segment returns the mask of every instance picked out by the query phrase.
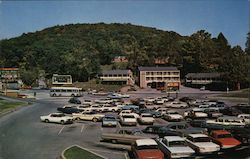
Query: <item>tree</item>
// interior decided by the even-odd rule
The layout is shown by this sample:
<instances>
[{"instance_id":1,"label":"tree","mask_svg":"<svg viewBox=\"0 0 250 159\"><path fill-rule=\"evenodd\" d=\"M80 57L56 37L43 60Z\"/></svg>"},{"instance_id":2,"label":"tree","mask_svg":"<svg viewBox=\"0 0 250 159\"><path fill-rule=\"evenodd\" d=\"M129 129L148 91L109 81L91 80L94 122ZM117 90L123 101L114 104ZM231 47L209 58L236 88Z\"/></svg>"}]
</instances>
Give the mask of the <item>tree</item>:
<instances>
[{"instance_id":1,"label":"tree","mask_svg":"<svg viewBox=\"0 0 250 159\"><path fill-rule=\"evenodd\" d=\"M31 69L33 70L22 70L20 71L21 79L25 85L29 86L34 85L36 81L38 78L38 73L39 71L35 69Z\"/></svg>"},{"instance_id":2,"label":"tree","mask_svg":"<svg viewBox=\"0 0 250 159\"><path fill-rule=\"evenodd\" d=\"M246 48L245 51L249 56L250 54L250 31L247 35L247 40L245 46L246 44Z\"/></svg>"}]
</instances>

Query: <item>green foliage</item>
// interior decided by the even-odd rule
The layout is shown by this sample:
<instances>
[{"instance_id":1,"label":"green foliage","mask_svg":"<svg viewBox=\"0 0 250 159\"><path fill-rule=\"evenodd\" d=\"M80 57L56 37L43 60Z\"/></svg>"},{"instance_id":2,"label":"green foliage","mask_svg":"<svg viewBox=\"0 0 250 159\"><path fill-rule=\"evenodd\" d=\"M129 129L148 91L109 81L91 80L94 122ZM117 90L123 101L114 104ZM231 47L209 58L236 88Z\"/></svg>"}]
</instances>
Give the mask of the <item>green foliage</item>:
<instances>
[{"instance_id":1,"label":"green foliage","mask_svg":"<svg viewBox=\"0 0 250 159\"><path fill-rule=\"evenodd\" d=\"M74 81L87 81L95 77L101 72L101 66L106 65L112 65L112 68L129 68L135 71L138 66L154 66L154 58L167 58L170 62L164 66L177 66L181 69L182 77L190 72L229 72L235 76L227 76L228 80L233 81L245 82L247 74L244 70L249 61L246 60L246 63L241 63L241 60L249 59L249 33L246 45L246 51L248 55L239 47L232 48L225 37L221 32L216 38L212 38L210 33L203 30L198 31L190 36L182 36L174 32L163 31L152 28L127 24L108 24L101 23L97 24L72 24L61 26L56 26L33 33L24 34L19 37L0 41L1 50L0 59L0 67L18 67L28 71L25 73L33 76L38 76L31 73L34 70L44 70L48 79L54 74L71 74ZM121 65L111 64L112 58L119 55L127 56L129 62ZM25 81L30 84L34 79L29 80L22 76ZM237 70L230 69L237 65ZM243 76L235 79L231 79L237 76Z\"/></svg>"},{"instance_id":2,"label":"green foliage","mask_svg":"<svg viewBox=\"0 0 250 159\"><path fill-rule=\"evenodd\" d=\"M22 69L20 72L21 78L24 84L28 85L29 86L36 84L36 80L38 79L39 75L39 71L37 69L27 70Z\"/></svg>"}]
</instances>

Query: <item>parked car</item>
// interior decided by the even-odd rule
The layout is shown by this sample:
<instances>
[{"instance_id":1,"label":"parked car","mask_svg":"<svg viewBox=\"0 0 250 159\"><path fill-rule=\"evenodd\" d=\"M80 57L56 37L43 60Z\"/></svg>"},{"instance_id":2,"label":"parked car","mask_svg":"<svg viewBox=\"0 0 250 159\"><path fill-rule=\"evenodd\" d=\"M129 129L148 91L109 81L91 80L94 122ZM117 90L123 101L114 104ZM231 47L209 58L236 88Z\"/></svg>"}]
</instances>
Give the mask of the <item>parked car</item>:
<instances>
[{"instance_id":1,"label":"parked car","mask_svg":"<svg viewBox=\"0 0 250 159\"><path fill-rule=\"evenodd\" d=\"M245 123L250 124L250 114L240 114L236 117L244 119Z\"/></svg>"},{"instance_id":2,"label":"parked car","mask_svg":"<svg viewBox=\"0 0 250 159\"><path fill-rule=\"evenodd\" d=\"M136 126L137 124L137 119L134 115L130 114L124 114L119 116L120 120L120 124L126 126L124 125L131 126Z\"/></svg>"},{"instance_id":3,"label":"parked car","mask_svg":"<svg viewBox=\"0 0 250 159\"><path fill-rule=\"evenodd\" d=\"M120 128L121 129L117 129L116 132L114 132L102 133L101 138L104 141L111 141L113 143L120 143L131 144L135 142L135 141L139 139L152 138L156 138L156 136L155 135L145 134L140 130L138 129Z\"/></svg>"},{"instance_id":4,"label":"parked car","mask_svg":"<svg viewBox=\"0 0 250 159\"><path fill-rule=\"evenodd\" d=\"M225 108L220 110L220 112L224 114L225 115L234 116L238 116L236 115L242 114L242 110L241 112L238 108L237 110L237 107L225 107Z\"/></svg>"},{"instance_id":5,"label":"parked car","mask_svg":"<svg viewBox=\"0 0 250 159\"><path fill-rule=\"evenodd\" d=\"M230 132L225 130L215 130L211 132L210 137L211 137L213 142L219 145L220 145L221 149L225 149L234 148L240 145L241 143L241 142L234 138Z\"/></svg>"},{"instance_id":6,"label":"parked car","mask_svg":"<svg viewBox=\"0 0 250 159\"><path fill-rule=\"evenodd\" d=\"M160 117L161 117L161 113L150 109L142 108L144 109L141 109L139 110L139 114L144 113L148 113L152 115L152 116L157 118Z\"/></svg>"},{"instance_id":7,"label":"parked car","mask_svg":"<svg viewBox=\"0 0 250 159\"><path fill-rule=\"evenodd\" d=\"M160 136L159 133L160 134L164 131L159 130L163 127L165 126L163 125L152 125L150 126L145 127L147 128L142 129L143 134L144 133L151 134L156 134ZM175 135L178 133L173 133L169 132L171 133L167 135ZM162 136L166 135L164 134L162 135L161 136Z\"/></svg>"},{"instance_id":8,"label":"parked car","mask_svg":"<svg viewBox=\"0 0 250 159\"><path fill-rule=\"evenodd\" d=\"M102 119L102 126L105 127L116 127L117 125L117 120L115 116L111 114L106 114Z\"/></svg>"},{"instance_id":9,"label":"parked car","mask_svg":"<svg viewBox=\"0 0 250 159\"><path fill-rule=\"evenodd\" d=\"M220 117L215 120L207 120L206 122L206 126L210 129L224 129L226 127L233 127L240 126L242 127L246 125L245 121L243 121L245 120L240 118L234 117Z\"/></svg>"},{"instance_id":10,"label":"parked car","mask_svg":"<svg viewBox=\"0 0 250 159\"><path fill-rule=\"evenodd\" d=\"M155 100L155 97L148 97L143 100L147 103L145 104L153 104Z\"/></svg>"},{"instance_id":11,"label":"parked car","mask_svg":"<svg viewBox=\"0 0 250 159\"><path fill-rule=\"evenodd\" d=\"M94 103L90 100L85 99L85 100L82 101L82 104L85 105L89 105L89 106L93 104Z\"/></svg>"},{"instance_id":12,"label":"parked car","mask_svg":"<svg viewBox=\"0 0 250 159\"><path fill-rule=\"evenodd\" d=\"M126 105L122 107L122 110L139 110L139 106L130 104L128 105Z\"/></svg>"},{"instance_id":13,"label":"parked car","mask_svg":"<svg viewBox=\"0 0 250 159\"><path fill-rule=\"evenodd\" d=\"M104 104L109 104L113 102L113 100L109 98L100 98L102 99L97 99L96 98L95 103Z\"/></svg>"},{"instance_id":14,"label":"parked car","mask_svg":"<svg viewBox=\"0 0 250 159\"><path fill-rule=\"evenodd\" d=\"M102 112L103 105L97 104L93 104L93 105L86 107L84 107L80 108L80 111L85 112Z\"/></svg>"},{"instance_id":15,"label":"parked car","mask_svg":"<svg viewBox=\"0 0 250 159\"><path fill-rule=\"evenodd\" d=\"M133 155L134 153L135 159L164 159L164 154L159 150L158 145L155 140L151 139L138 139L132 144L131 148Z\"/></svg>"},{"instance_id":16,"label":"parked car","mask_svg":"<svg viewBox=\"0 0 250 159\"><path fill-rule=\"evenodd\" d=\"M153 102L154 104L159 105L163 105L165 102L165 100L161 98L156 98Z\"/></svg>"},{"instance_id":17,"label":"parked car","mask_svg":"<svg viewBox=\"0 0 250 159\"><path fill-rule=\"evenodd\" d=\"M51 114L44 116L40 116L40 120L47 123L51 122L54 123L66 124L67 123L72 123L74 119L73 117L67 116L65 114L61 113L51 113Z\"/></svg>"},{"instance_id":18,"label":"parked car","mask_svg":"<svg viewBox=\"0 0 250 159\"><path fill-rule=\"evenodd\" d=\"M189 106L185 103L183 102L173 101L175 102L171 102L165 103L166 108L167 107L176 108L186 108Z\"/></svg>"},{"instance_id":19,"label":"parked car","mask_svg":"<svg viewBox=\"0 0 250 159\"><path fill-rule=\"evenodd\" d=\"M209 108L205 109L204 108L204 113L206 113L207 114L209 118L216 118L224 116L222 115L224 114L220 113L219 109Z\"/></svg>"},{"instance_id":20,"label":"parked car","mask_svg":"<svg viewBox=\"0 0 250 159\"><path fill-rule=\"evenodd\" d=\"M57 110L63 113L70 114L74 113L78 113L79 112L79 108L78 110L76 106L69 105L68 105L61 107L57 108Z\"/></svg>"},{"instance_id":21,"label":"parked car","mask_svg":"<svg viewBox=\"0 0 250 159\"><path fill-rule=\"evenodd\" d=\"M146 103L144 99L142 98L138 98L136 99L132 99L131 101L133 105L138 105L140 107L144 107Z\"/></svg>"},{"instance_id":22,"label":"parked car","mask_svg":"<svg viewBox=\"0 0 250 159\"><path fill-rule=\"evenodd\" d=\"M178 112L171 110L167 111L164 115L163 113L163 118L168 121L180 121L184 119L182 115L181 116Z\"/></svg>"},{"instance_id":23,"label":"parked car","mask_svg":"<svg viewBox=\"0 0 250 159\"><path fill-rule=\"evenodd\" d=\"M194 156L195 152L192 148L188 146L184 138L182 138L178 136L165 136L164 138L160 138L156 139L159 145L159 149L164 153L167 158L172 158L170 159L179 158L189 158Z\"/></svg>"},{"instance_id":24,"label":"parked car","mask_svg":"<svg viewBox=\"0 0 250 159\"><path fill-rule=\"evenodd\" d=\"M209 115L205 113L204 114L203 109L197 108L193 108L192 110L184 112L184 118L188 120L189 119L201 119L209 117L207 116Z\"/></svg>"},{"instance_id":25,"label":"parked car","mask_svg":"<svg viewBox=\"0 0 250 159\"><path fill-rule=\"evenodd\" d=\"M155 112L159 112L161 115L162 116L170 109L168 108L159 108L155 110Z\"/></svg>"},{"instance_id":26,"label":"parked car","mask_svg":"<svg viewBox=\"0 0 250 159\"><path fill-rule=\"evenodd\" d=\"M77 104L81 104L81 102L78 98L74 97L73 97L69 99L68 103Z\"/></svg>"},{"instance_id":27,"label":"parked car","mask_svg":"<svg viewBox=\"0 0 250 159\"><path fill-rule=\"evenodd\" d=\"M250 143L250 124L248 124L243 127L230 127L232 128L226 130L230 131L233 135L234 137L240 141L241 141L241 143L249 145Z\"/></svg>"},{"instance_id":28,"label":"parked car","mask_svg":"<svg viewBox=\"0 0 250 159\"><path fill-rule=\"evenodd\" d=\"M188 103L190 101L194 100L194 98L188 97L183 97L179 99L180 101Z\"/></svg>"},{"instance_id":29,"label":"parked car","mask_svg":"<svg viewBox=\"0 0 250 159\"><path fill-rule=\"evenodd\" d=\"M133 115L137 118L139 118L139 116L136 112L135 114L134 111L130 110L123 110L119 112L118 116L121 116L125 114Z\"/></svg>"},{"instance_id":30,"label":"parked car","mask_svg":"<svg viewBox=\"0 0 250 159\"><path fill-rule=\"evenodd\" d=\"M149 124L153 125L154 121L155 121L152 115L148 113L144 113L140 114L140 115L138 119L138 122L141 124Z\"/></svg>"},{"instance_id":31,"label":"parked car","mask_svg":"<svg viewBox=\"0 0 250 159\"><path fill-rule=\"evenodd\" d=\"M210 137L204 134L189 134L186 138L186 140L189 146L193 149L194 149L197 154L207 154L216 153L220 150L220 146L217 144L213 143Z\"/></svg>"},{"instance_id":32,"label":"parked car","mask_svg":"<svg viewBox=\"0 0 250 159\"><path fill-rule=\"evenodd\" d=\"M78 120L87 120L95 122L100 121L101 121L104 116L103 114L99 114L93 111L91 112L84 112L76 113L72 113L73 117Z\"/></svg>"},{"instance_id":33,"label":"parked car","mask_svg":"<svg viewBox=\"0 0 250 159\"><path fill-rule=\"evenodd\" d=\"M108 104L104 104L106 105L103 105L101 111L104 112L116 112L120 110L121 108L117 106Z\"/></svg>"},{"instance_id":34,"label":"parked car","mask_svg":"<svg viewBox=\"0 0 250 159\"><path fill-rule=\"evenodd\" d=\"M239 110L243 113L246 114L250 114L250 103L242 103L240 104L239 104L235 106L234 107Z\"/></svg>"}]
</instances>

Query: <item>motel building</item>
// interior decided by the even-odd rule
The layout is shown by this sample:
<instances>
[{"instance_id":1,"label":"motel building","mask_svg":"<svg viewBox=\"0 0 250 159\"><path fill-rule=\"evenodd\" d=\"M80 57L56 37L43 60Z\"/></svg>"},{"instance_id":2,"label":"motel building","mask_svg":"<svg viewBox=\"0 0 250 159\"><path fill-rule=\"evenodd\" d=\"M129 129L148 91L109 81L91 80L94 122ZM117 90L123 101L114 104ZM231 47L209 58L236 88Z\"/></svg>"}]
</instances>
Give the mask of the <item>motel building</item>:
<instances>
[{"instance_id":1,"label":"motel building","mask_svg":"<svg viewBox=\"0 0 250 159\"><path fill-rule=\"evenodd\" d=\"M135 81L134 82L133 74L131 70L122 70L116 69L118 70L111 70L103 71L101 75L99 76L102 84L111 84L130 85L134 85Z\"/></svg>"},{"instance_id":2,"label":"motel building","mask_svg":"<svg viewBox=\"0 0 250 159\"><path fill-rule=\"evenodd\" d=\"M139 67L139 84L141 88L145 88L149 87L154 88L161 90L179 90L180 84L180 71L175 67Z\"/></svg>"}]
</instances>

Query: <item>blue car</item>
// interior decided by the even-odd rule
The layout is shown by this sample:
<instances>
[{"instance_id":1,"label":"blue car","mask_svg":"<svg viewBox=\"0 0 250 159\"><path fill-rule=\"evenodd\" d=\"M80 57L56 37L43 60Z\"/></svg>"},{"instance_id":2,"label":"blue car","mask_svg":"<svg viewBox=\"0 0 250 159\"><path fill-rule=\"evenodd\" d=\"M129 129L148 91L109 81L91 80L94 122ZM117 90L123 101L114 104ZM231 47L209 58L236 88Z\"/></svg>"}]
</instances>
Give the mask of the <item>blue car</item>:
<instances>
[{"instance_id":1,"label":"blue car","mask_svg":"<svg viewBox=\"0 0 250 159\"><path fill-rule=\"evenodd\" d=\"M134 110L139 110L139 106L135 105L126 105L122 107L122 110L131 110L136 111Z\"/></svg>"},{"instance_id":2,"label":"blue car","mask_svg":"<svg viewBox=\"0 0 250 159\"><path fill-rule=\"evenodd\" d=\"M109 114L105 115L102 119L102 126L105 127L116 127L117 125L117 120L115 116L111 114Z\"/></svg>"}]
</instances>

